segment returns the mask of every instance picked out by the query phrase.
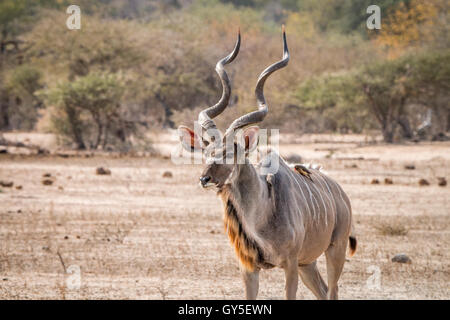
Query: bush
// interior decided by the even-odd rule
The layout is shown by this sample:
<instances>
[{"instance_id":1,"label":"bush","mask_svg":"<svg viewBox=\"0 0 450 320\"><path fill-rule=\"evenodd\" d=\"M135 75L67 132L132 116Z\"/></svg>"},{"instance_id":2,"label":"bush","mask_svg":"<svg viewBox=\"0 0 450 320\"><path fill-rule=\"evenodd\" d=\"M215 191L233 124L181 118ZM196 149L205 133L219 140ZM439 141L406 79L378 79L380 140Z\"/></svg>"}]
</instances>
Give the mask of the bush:
<instances>
[{"instance_id":1,"label":"bush","mask_svg":"<svg viewBox=\"0 0 450 320\"><path fill-rule=\"evenodd\" d=\"M109 74L92 73L84 77L80 77L73 81L68 81L61 84L56 88L48 92L47 97L50 103L54 104L56 109L52 119L54 129L57 133L67 137L76 144L77 149L82 149L89 148L93 149L104 148L113 140L118 139L122 142L126 142L127 133L126 122L121 115L121 100L124 90L123 84L119 79L117 75Z\"/></svg>"},{"instance_id":2,"label":"bush","mask_svg":"<svg viewBox=\"0 0 450 320\"><path fill-rule=\"evenodd\" d=\"M392 60L377 62L370 65L340 74L325 75L303 82L296 92L296 96L302 107L306 109L318 111L330 121L328 127L332 130L346 128L358 131L370 125L371 120L365 116L370 113L381 129L385 142L393 142L396 130L400 126L403 132L403 137L412 138L414 134L410 124L410 118L417 115L408 114L408 106L412 104L421 104L441 115L436 122L448 120L448 111L444 110L449 97L450 69L450 52L432 52L414 56L407 56Z\"/></svg>"},{"instance_id":3,"label":"bush","mask_svg":"<svg viewBox=\"0 0 450 320\"><path fill-rule=\"evenodd\" d=\"M7 74L6 89L4 93L9 102L4 105L7 119L4 124L8 129L33 130L38 118L38 109L43 105L37 94L38 90L42 88L42 73L34 67L27 65L22 65L14 68Z\"/></svg>"}]
</instances>

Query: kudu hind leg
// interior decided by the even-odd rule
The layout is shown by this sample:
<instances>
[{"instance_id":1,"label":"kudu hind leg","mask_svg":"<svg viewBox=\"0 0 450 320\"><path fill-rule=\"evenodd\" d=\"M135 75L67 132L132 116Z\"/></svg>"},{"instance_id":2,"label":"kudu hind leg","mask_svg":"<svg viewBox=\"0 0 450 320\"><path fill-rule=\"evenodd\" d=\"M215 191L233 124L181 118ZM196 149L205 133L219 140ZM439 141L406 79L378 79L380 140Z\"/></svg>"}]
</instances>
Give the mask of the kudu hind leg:
<instances>
[{"instance_id":1,"label":"kudu hind leg","mask_svg":"<svg viewBox=\"0 0 450 320\"><path fill-rule=\"evenodd\" d=\"M254 271L242 270L242 274L245 287L245 291L246 299L249 300L254 300L257 298L259 287L259 271L258 269Z\"/></svg>"},{"instance_id":2,"label":"kudu hind leg","mask_svg":"<svg viewBox=\"0 0 450 320\"><path fill-rule=\"evenodd\" d=\"M328 288L327 299L332 300L338 300L338 281L342 272L345 261L347 239L345 239L345 242L331 245L325 252L327 268Z\"/></svg>"},{"instance_id":3,"label":"kudu hind leg","mask_svg":"<svg viewBox=\"0 0 450 320\"><path fill-rule=\"evenodd\" d=\"M299 273L301 278L303 282L313 293L317 299L324 300L327 298L327 287L316 266L316 261L308 265L299 265Z\"/></svg>"}]
</instances>

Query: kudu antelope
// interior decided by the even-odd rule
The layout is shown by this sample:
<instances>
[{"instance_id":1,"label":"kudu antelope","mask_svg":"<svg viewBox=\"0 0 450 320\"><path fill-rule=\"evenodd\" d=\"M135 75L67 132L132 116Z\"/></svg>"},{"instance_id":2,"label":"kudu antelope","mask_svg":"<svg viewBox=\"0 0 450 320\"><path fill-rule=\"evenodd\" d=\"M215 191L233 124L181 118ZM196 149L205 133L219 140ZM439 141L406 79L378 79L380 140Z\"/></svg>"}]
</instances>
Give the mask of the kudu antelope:
<instances>
[{"instance_id":1,"label":"kudu antelope","mask_svg":"<svg viewBox=\"0 0 450 320\"><path fill-rule=\"evenodd\" d=\"M288 65L289 55L285 32L283 26L283 59L264 69L257 82L255 92L259 109L244 115L233 121L222 137L213 120L226 109L231 93L230 82L224 69L225 65L233 61L238 53L240 45L240 33L233 52L217 63L216 70L222 82L223 92L221 99L217 104L200 112L198 122L206 134L198 134L184 126L179 126L180 141L186 150L201 149L206 156L207 165L200 178L201 187L215 189L223 202L225 229L239 259L245 285L246 299L255 299L258 293L260 269L279 267L284 268L286 280L286 299L295 299L299 274L305 285L320 299L337 299L338 295L337 283L343 268L348 241L351 255L356 251L356 238L351 235L352 223L350 201L340 186L333 180L319 170L302 166L291 167L272 150L255 166L250 163L247 156L258 144L258 127L248 126L263 121L269 109L263 94L264 83L272 73ZM328 287L324 282L316 266L316 260L323 252L326 256ZM273 160L279 160L278 172L271 174L263 173L263 168L270 165ZM244 128L242 142L235 140L236 132ZM237 161L237 154L245 155L243 161ZM227 142L231 142L231 148L226 148ZM233 161L226 161L230 156Z\"/></svg>"}]
</instances>

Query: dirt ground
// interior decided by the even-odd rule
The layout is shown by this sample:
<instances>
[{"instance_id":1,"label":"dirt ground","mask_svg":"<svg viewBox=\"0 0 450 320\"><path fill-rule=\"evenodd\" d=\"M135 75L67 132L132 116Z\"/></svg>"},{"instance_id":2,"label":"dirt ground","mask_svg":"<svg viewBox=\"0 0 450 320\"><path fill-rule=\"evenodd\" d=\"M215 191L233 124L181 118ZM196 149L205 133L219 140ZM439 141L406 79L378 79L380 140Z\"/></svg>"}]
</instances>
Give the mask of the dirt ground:
<instances>
[{"instance_id":1,"label":"dirt ground","mask_svg":"<svg viewBox=\"0 0 450 320\"><path fill-rule=\"evenodd\" d=\"M243 288L235 255L223 231L221 203L214 193L201 190L197 183L201 165L175 165L168 158L108 157L73 157L0 155L0 180L14 182L14 187L0 187L0 299L243 299ZM450 178L450 142L393 145L371 144L351 140L347 141L294 141L280 146L281 155L301 154L305 161L322 164L328 174L339 181L351 199L359 247L355 256L346 262L339 284L341 299L450 299L450 185L438 187L438 177ZM261 272L259 299L282 299L284 295L284 273L280 268ZM391 258L397 253L406 253L412 261L411 265L392 262ZM297 299L314 299L312 293L300 282ZM109 167L112 175L96 175L97 166ZM54 182L47 186L41 182L45 173L50 173ZM321 256L319 266L324 278L326 274L324 260ZM431 184L421 187L418 182L423 177ZM164 171L170 171L174 177L163 177ZM394 184L385 184L384 178L391 178ZM404 168L411 164L416 167L413 171ZM375 177L380 184L370 184Z\"/></svg>"}]
</instances>

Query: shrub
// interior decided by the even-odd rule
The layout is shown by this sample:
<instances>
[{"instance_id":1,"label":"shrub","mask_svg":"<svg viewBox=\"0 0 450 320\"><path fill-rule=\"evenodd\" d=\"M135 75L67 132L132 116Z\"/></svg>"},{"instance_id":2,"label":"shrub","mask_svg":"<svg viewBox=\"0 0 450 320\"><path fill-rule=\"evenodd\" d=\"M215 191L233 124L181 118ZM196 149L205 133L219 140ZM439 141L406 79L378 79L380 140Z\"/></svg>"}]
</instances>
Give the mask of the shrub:
<instances>
[{"instance_id":1,"label":"shrub","mask_svg":"<svg viewBox=\"0 0 450 320\"><path fill-rule=\"evenodd\" d=\"M114 139L118 139L125 143L126 137L125 121L121 115L121 100L124 90L123 84L117 75L109 74L91 73L86 76L77 78L73 81L68 81L64 82L54 89L49 91L47 95L49 102L55 105L56 109L52 119L54 129L57 133L67 137L76 144L77 149L91 148L92 149L105 148L109 142Z\"/></svg>"}]
</instances>

